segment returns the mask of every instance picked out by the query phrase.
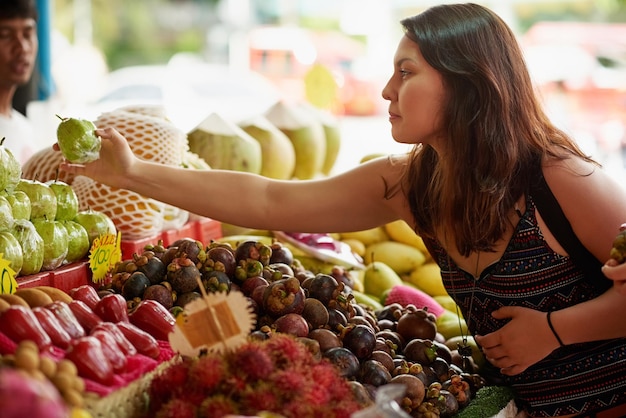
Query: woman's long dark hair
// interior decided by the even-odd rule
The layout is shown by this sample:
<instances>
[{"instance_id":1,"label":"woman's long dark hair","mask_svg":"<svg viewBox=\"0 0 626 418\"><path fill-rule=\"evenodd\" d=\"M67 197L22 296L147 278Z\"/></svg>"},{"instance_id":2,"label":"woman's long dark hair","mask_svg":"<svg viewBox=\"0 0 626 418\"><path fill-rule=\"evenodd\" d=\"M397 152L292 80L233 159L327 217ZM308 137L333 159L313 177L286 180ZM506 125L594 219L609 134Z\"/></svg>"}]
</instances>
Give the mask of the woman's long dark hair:
<instances>
[{"instance_id":1,"label":"woman's long dark hair","mask_svg":"<svg viewBox=\"0 0 626 418\"><path fill-rule=\"evenodd\" d=\"M471 251L489 251L507 228L507 215L519 197L526 191L531 180L545 158L565 158L569 155L577 155L590 161L567 135L550 123L538 101L517 39L505 22L490 10L475 4L453 4L433 7L417 15L401 21L406 35L418 45L425 60L442 75L448 98L443 110L445 156L441 157L429 146L415 148L412 153L410 166L404 178L410 205L419 235L434 237L440 233L453 238L460 253L467 256Z\"/></svg>"}]
</instances>

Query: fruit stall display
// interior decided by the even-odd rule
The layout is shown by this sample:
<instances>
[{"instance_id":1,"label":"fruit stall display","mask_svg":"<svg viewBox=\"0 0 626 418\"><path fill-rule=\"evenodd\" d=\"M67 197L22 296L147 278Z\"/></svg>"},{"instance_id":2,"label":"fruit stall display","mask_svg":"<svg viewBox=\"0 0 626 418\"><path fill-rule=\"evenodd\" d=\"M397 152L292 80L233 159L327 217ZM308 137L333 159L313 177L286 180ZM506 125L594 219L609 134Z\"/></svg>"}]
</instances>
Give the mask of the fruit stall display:
<instances>
[{"instance_id":1,"label":"fruit stall display","mask_svg":"<svg viewBox=\"0 0 626 418\"><path fill-rule=\"evenodd\" d=\"M73 177L56 169L62 158L77 160L88 151L92 156L99 146L91 124L61 117L59 136L84 145L80 149L42 150L21 168L1 145L0 258L16 276L0 298L0 409L9 416L82 417L180 417L273 414L280 417L367 417L393 406L398 416L453 417L494 416L511 406L511 395L505 388L488 386L479 373L484 361L455 305L443 287L438 267L428 257L422 241L402 220L365 231L341 234L287 234L277 231L227 232L236 229L124 190L116 190L83 177ZM330 173L340 143L335 124L307 106L290 108L281 102L260 117L236 124L212 114L187 136L170 124L159 107L133 107L102 114L94 124L116 127L140 157L162 163L200 169L211 167L256 172L273 178L312 178ZM209 347L198 342L208 335L186 334L195 311L220 295L240 295L243 303L207 317L212 325L203 332L224 343ZM119 233L119 260L96 281L92 267L94 240ZM228 347L224 333L233 329L232 312L238 317L250 315L250 325L235 330L246 337ZM470 355L457 349L463 341L473 347ZM180 350L182 337L192 352Z\"/></svg>"}]
</instances>

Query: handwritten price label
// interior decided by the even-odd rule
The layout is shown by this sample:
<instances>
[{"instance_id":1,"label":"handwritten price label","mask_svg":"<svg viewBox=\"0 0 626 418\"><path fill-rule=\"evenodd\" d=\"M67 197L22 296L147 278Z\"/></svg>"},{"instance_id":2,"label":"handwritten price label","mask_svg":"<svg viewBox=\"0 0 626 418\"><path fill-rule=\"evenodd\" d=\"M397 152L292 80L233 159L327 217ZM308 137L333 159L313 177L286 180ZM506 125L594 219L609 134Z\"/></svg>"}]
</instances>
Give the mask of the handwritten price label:
<instances>
[{"instance_id":1,"label":"handwritten price label","mask_svg":"<svg viewBox=\"0 0 626 418\"><path fill-rule=\"evenodd\" d=\"M0 294L11 294L15 292L18 288L18 284L16 280L16 273L11 267L9 262L3 258L4 254L0 252Z\"/></svg>"},{"instance_id":2,"label":"handwritten price label","mask_svg":"<svg viewBox=\"0 0 626 418\"><path fill-rule=\"evenodd\" d=\"M90 252L89 261L89 265L92 272L92 280L97 283L103 281L109 271L122 259L121 250L121 233L118 232L117 235L112 234L100 236L93 241Z\"/></svg>"}]
</instances>

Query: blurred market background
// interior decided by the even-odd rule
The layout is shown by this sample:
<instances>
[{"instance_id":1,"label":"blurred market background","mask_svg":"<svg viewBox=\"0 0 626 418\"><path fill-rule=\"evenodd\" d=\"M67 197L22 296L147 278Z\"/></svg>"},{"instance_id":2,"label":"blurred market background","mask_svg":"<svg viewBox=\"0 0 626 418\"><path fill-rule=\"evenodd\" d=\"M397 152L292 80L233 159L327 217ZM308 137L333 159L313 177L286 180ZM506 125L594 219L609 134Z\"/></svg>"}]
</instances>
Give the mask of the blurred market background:
<instances>
[{"instance_id":1,"label":"blurred market background","mask_svg":"<svg viewBox=\"0 0 626 418\"><path fill-rule=\"evenodd\" d=\"M396 144L390 136L385 102L379 94L392 69L392 57L401 34L399 20L429 7L449 1L391 0L38 0L40 49L38 69L31 83L16 95L15 107L34 121L42 148L55 142L56 114L94 119L102 112L128 104L162 104L173 122L188 132L213 111L237 120L263 111L278 100L308 101L335 114L340 120L343 141L335 172L355 165L366 154L405 151L407 146ZM519 36L535 83L553 120L577 139L583 148L617 176L624 176L626 164L626 0L495 0L479 2L499 13Z\"/></svg>"}]
</instances>

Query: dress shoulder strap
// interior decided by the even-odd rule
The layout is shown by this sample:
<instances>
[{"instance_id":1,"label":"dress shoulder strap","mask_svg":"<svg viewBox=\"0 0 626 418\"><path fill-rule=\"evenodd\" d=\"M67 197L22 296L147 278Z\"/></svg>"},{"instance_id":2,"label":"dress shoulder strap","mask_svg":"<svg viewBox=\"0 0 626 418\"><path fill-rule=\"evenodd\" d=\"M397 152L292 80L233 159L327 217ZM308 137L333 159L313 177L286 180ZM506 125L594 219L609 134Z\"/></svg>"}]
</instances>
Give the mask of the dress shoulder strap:
<instances>
[{"instance_id":1,"label":"dress shoulder strap","mask_svg":"<svg viewBox=\"0 0 626 418\"><path fill-rule=\"evenodd\" d=\"M582 243L577 237L556 198L550 189L546 181L540 167L535 180L531 185L530 193L536 206L545 222L555 237L576 264L580 268L584 271L586 276L596 288L603 291L609 288L612 283L601 272L602 262L595 257Z\"/></svg>"}]
</instances>

